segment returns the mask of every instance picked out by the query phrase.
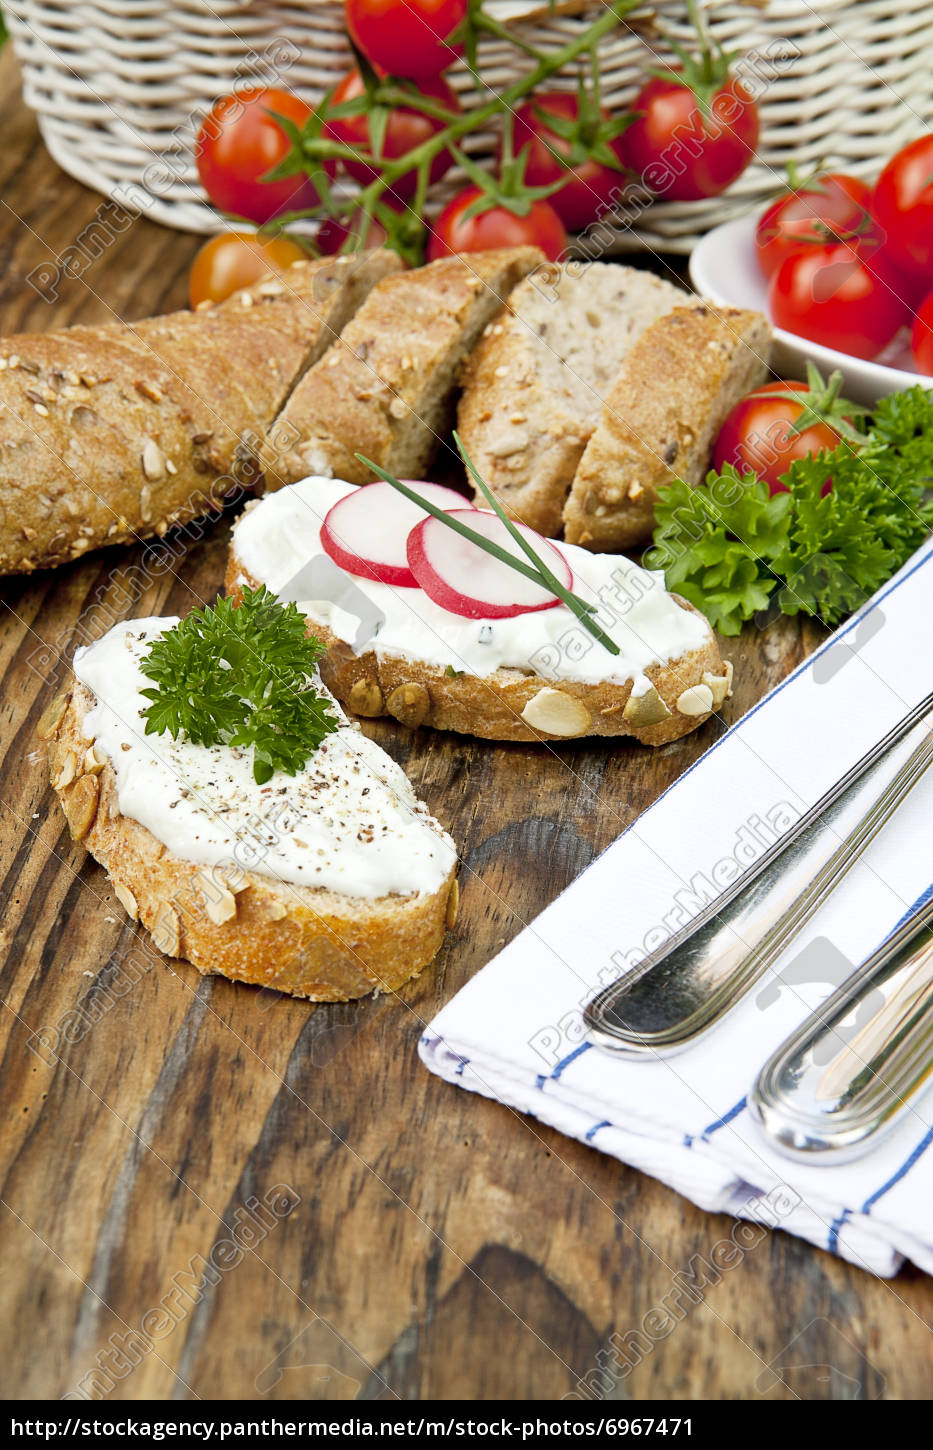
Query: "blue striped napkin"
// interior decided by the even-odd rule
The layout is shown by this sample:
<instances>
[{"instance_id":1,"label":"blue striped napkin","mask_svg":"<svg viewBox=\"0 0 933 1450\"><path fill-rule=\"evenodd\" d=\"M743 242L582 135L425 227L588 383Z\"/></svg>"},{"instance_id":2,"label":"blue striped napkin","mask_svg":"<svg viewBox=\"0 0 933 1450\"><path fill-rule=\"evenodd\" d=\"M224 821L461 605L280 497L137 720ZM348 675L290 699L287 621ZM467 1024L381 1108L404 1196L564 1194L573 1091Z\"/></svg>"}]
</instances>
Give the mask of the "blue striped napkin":
<instances>
[{"instance_id":1,"label":"blue striped napkin","mask_svg":"<svg viewBox=\"0 0 933 1450\"><path fill-rule=\"evenodd\" d=\"M428 1068L451 1082L533 1116L664 1181L702 1207L785 1228L882 1276L894 1274L905 1257L933 1273L933 1090L919 1098L895 1132L859 1161L833 1167L797 1165L770 1150L748 1115L745 1096L760 1066L779 1042L885 938L933 880L933 772L919 784L849 876L793 943L770 976L713 1032L673 1058L634 1062L613 1058L585 1042L581 1009L592 993L631 967L694 914L841 776L933 687L933 544L926 546L824 646L723 736L553 903L443 1008L422 1037L420 1053Z\"/></svg>"}]
</instances>

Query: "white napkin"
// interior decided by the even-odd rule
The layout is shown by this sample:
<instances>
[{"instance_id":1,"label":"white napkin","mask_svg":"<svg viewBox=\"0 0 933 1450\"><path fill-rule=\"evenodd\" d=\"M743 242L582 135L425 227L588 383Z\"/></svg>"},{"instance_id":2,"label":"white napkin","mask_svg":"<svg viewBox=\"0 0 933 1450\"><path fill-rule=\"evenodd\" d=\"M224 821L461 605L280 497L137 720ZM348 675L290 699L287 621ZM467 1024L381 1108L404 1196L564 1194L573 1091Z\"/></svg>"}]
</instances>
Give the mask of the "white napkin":
<instances>
[{"instance_id":1,"label":"white napkin","mask_svg":"<svg viewBox=\"0 0 933 1450\"><path fill-rule=\"evenodd\" d=\"M430 1069L461 1087L484 1094L654 1175L705 1208L778 1225L881 1275L894 1274L905 1256L933 1274L933 1091L920 1097L895 1132L862 1159L840 1166L798 1166L770 1149L750 1119L744 1098L762 1063L783 1038L885 937L933 881L933 771L920 784L777 965L783 984L769 976L715 1031L672 1058L638 1062L617 1059L585 1043L580 1009L596 989L622 974L693 914L772 838L761 822L782 833L933 687L933 545L928 544L845 626L725 735L442 1010L421 1038L421 1056Z\"/></svg>"}]
</instances>

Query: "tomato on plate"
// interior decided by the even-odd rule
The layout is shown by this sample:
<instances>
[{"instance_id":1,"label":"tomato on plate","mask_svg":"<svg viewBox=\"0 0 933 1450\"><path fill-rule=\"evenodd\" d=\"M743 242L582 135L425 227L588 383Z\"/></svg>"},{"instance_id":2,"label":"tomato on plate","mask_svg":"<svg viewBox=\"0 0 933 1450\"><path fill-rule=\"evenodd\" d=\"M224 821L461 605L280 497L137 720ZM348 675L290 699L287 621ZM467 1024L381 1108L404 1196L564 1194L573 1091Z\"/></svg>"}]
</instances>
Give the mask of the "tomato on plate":
<instances>
[{"instance_id":1,"label":"tomato on plate","mask_svg":"<svg viewBox=\"0 0 933 1450\"><path fill-rule=\"evenodd\" d=\"M738 402L726 417L714 446L712 465L719 473L729 463L740 472L750 471L767 484L771 495L789 490L781 478L795 460L834 449L844 437L853 434L853 414L861 411L837 396L843 375L835 373L825 385L814 371L813 383L786 380L766 383Z\"/></svg>"},{"instance_id":2,"label":"tomato on plate","mask_svg":"<svg viewBox=\"0 0 933 1450\"><path fill-rule=\"evenodd\" d=\"M666 200L694 200L719 195L740 175L751 159L758 142L760 126L757 107L748 89L736 78L725 79L709 101L709 115L705 115L694 91L685 83L676 79L654 78L640 91L631 109L640 114L624 134L624 153L627 164L650 190Z\"/></svg>"},{"instance_id":3,"label":"tomato on plate","mask_svg":"<svg viewBox=\"0 0 933 1450\"><path fill-rule=\"evenodd\" d=\"M443 127L443 121L406 107L399 107L391 112L385 131L382 153L383 160L396 159L427 140ZM335 140L364 153L371 153L369 118L364 114L351 116L328 119L326 130ZM456 95L442 77L419 82L420 92L436 101L448 111L455 113L461 110ZM339 84L333 93L332 104L336 106L364 94L365 86L358 70L354 68ZM417 172L413 168L394 182L391 191L398 199L414 195L417 185ZM346 171L363 185L372 180L377 172L363 161L343 161ZM444 175L452 163L451 155L445 149L431 163L429 179L433 185Z\"/></svg>"},{"instance_id":4,"label":"tomato on plate","mask_svg":"<svg viewBox=\"0 0 933 1450\"><path fill-rule=\"evenodd\" d=\"M513 145L516 154L528 147L525 181L532 187L547 186L562 182L561 188L546 199L570 230L584 230L617 202L626 183L626 174L587 154L587 145L596 139L595 131L612 123L609 111L601 107L595 126L580 116L579 96L570 92L553 92L533 96L515 112ZM624 162L623 137L618 135L605 143L622 166ZM557 121L563 134L548 125L549 116ZM574 134L568 137L567 129L573 127Z\"/></svg>"},{"instance_id":5,"label":"tomato on plate","mask_svg":"<svg viewBox=\"0 0 933 1450\"><path fill-rule=\"evenodd\" d=\"M915 272L928 276L933 286L933 132L918 138L898 152L885 166L876 184L873 197L873 209L876 220L886 235L886 246L893 260Z\"/></svg>"},{"instance_id":6,"label":"tomato on plate","mask_svg":"<svg viewBox=\"0 0 933 1450\"><path fill-rule=\"evenodd\" d=\"M909 308L902 295L902 283L881 249L844 242L809 245L791 254L779 265L769 284L769 310L773 322L785 330L850 355L869 359L875 357L909 319Z\"/></svg>"},{"instance_id":7,"label":"tomato on plate","mask_svg":"<svg viewBox=\"0 0 933 1450\"><path fill-rule=\"evenodd\" d=\"M423 80L438 76L462 53L463 47L450 45L449 38L465 19L469 0L345 0L345 17L350 35L374 66L399 77Z\"/></svg>"},{"instance_id":8,"label":"tomato on plate","mask_svg":"<svg viewBox=\"0 0 933 1450\"><path fill-rule=\"evenodd\" d=\"M533 201L527 214L522 217L503 204L497 204L469 217L463 215L485 194L479 186L471 186L461 192L443 209L432 228L427 255L430 262L448 254L527 245L537 245L550 260L556 261L565 253L568 239L563 222L549 203L542 200Z\"/></svg>"},{"instance_id":9,"label":"tomato on plate","mask_svg":"<svg viewBox=\"0 0 933 1450\"><path fill-rule=\"evenodd\" d=\"M770 277L789 254L802 246L827 242L839 238L853 240L861 236L870 236L880 242L883 236L870 214L871 188L860 179L841 173L832 173L818 177L805 186L790 190L773 202L763 214L756 229L756 249L759 263L765 276Z\"/></svg>"},{"instance_id":10,"label":"tomato on plate","mask_svg":"<svg viewBox=\"0 0 933 1450\"><path fill-rule=\"evenodd\" d=\"M272 182L262 179L290 153L291 143L271 112L280 113L301 128L313 113L311 107L289 92L272 88L245 88L216 102L200 126L195 149L199 178L211 202L221 211L242 216L260 225L283 213L310 209L319 202L318 194L309 178L296 175ZM332 176L336 169L330 162L323 169Z\"/></svg>"},{"instance_id":11,"label":"tomato on plate","mask_svg":"<svg viewBox=\"0 0 933 1450\"><path fill-rule=\"evenodd\" d=\"M242 287L250 286L268 272L281 272L295 262L307 258L308 254L300 244L285 236L265 238L252 233L226 232L209 239L199 250L192 265L189 281L190 306L195 309L204 301L221 302Z\"/></svg>"},{"instance_id":12,"label":"tomato on plate","mask_svg":"<svg viewBox=\"0 0 933 1450\"><path fill-rule=\"evenodd\" d=\"M933 291L926 296L917 311L912 331L911 342L911 350L914 361L919 371L927 376L933 376Z\"/></svg>"}]
</instances>

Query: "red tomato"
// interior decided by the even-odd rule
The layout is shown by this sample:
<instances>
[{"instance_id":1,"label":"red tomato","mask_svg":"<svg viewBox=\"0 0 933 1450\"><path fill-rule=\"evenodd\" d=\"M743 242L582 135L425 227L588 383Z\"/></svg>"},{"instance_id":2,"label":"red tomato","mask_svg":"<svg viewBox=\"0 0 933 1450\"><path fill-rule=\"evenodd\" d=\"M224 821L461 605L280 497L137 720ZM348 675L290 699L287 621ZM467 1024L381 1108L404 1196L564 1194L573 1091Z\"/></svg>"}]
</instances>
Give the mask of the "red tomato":
<instances>
[{"instance_id":1,"label":"red tomato","mask_svg":"<svg viewBox=\"0 0 933 1450\"><path fill-rule=\"evenodd\" d=\"M347 27L354 41L375 67L400 77L422 80L438 76L463 52L463 46L450 46L448 39L464 20L468 6L467 0L344 0Z\"/></svg>"},{"instance_id":2,"label":"red tomato","mask_svg":"<svg viewBox=\"0 0 933 1450\"><path fill-rule=\"evenodd\" d=\"M561 180L562 188L547 199L570 230L583 230L616 203L626 183L625 174L589 157L584 157L569 169L558 158L573 158L574 143L548 127L546 118L539 116L540 111L566 122L577 123L579 118L579 101L576 93L555 92L534 96L515 111L514 148L516 155L529 146L525 179L530 186L549 186ZM613 152L623 161L623 141L621 135L609 144ZM610 120L610 113L602 109L603 120Z\"/></svg>"},{"instance_id":3,"label":"red tomato","mask_svg":"<svg viewBox=\"0 0 933 1450\"><path fill-rule=\"evenodd\" d=\"M401 157L443 128L443 122L408 108L401 107L391 112L386 129L383 146L383 158L389 160ZM369 121L365 114L328 120L326 130L338 141L366 153L370 151ZM452 113L460 110L456 95L442 77L420 82L419 89L425 95L431 97ZM364 86L358 70L353 69L334 90L332 101L334 106L363 94ZM391 191L397 198L413 196L417 186L417 172L413 169L394 182ZM364 185L378 173L364 162L343 162L349 174ZM430 183L435 184L453 164L450 155L445 149L434 160L430 169Z\"/></svg>"},{"instance_id":4,"label":"red tomato","mask_svg":"<svg viewBox=\"0 0 933 1450\"><path fill-rule=\"evenodd\" d=\"M900 282L881 252L841 241L822 245L810 245L786 257L772 277L769 287L769 309L774 324L793 333L855 357L872 358L883 349L909 317L909 309L900 296Z\"/></svg>"},{"instance_id":5,"label":"red tomato","mask_svg":"<svg viewBox=\"0 0 933 1450\"><path fill-rule=\"evenodd\" d=\"M886 165L876 185L873 198L873 214L886 235L886 246L894 262L915 272L928 275L933 283L933 133L928 133L902 149Z\"/></svg>"},{"instance_id":6,"label":"red tomato","mask_svg":"<svg viewBox=\"0 0 933 1450\"><path fill-rule=\"evenodd\" d=\"M624 134L624 155L629 166L649 189L667 200L692 200L718 195L734 181L750 162L759 138L759 116L755 102L740 80L728 79L712 97L710 118L705 117L693 91L674 80L658 78L651 80L638 94L632 109L641 114Z\"/></svg>"},{"instance_id":7,"label":"red tomato","mask_svg":"<svg viewBox=\"0 0 933 1450\"><path fill-rule=\"evenodd\" d=\"M829 241L839 237L851 239L863 234L881 240L880 230L872 224L870 214L871 188L860 179L843 174L830 174L820 177L808 187L789 191L772 203L761 217L756 230L756 247L759 263L765 276L770 277L788 254L802 246Z\"/></svg>"},{"instance_id":8,"label":"red tomato","mask_svg":"<svg viewBox=\"0 0 933 1450\"><path fill-rule=\"evenodd\" d=\"M202 185L216 208L261 224L285 212L310 209L320 200L311 182L305 176L293 176L270 183L261 179L284 159L292 145L270 112L278 112L302 127L313 112L309 106L291 93L276 89L251 88L239 91L216 102L200 127L196 145L197 166ZM337 169L330 163L324 169L332 176Z\"/></svg>"},{"instance_id":9,"label":"red tomato","mask_svg":"<svg viewBox=\"0 0 933 1450\"><path fill-rule=\"evenodd\" d=\"M189 280L190 307L195 308L205 301L220 302L242 287L250 286L268 272L281 272L294 262L307 258L308 254L300 244L286 237L263 238L254 234L227 232L211 238L200 248L193 262Z\"/></svg>"},{"instance_id":10,"label":"red tomato","mask_svg":"<svg viewBox=\"0 0 933 1450\"><path fill-rule=\"evenodd\" d=\"M350 217L345 220L325 216L314 239L321 255L332 255L337 254L353 230L361 226L363 219ZM363 245L367 248L379 248L385 244L387 237L386 229L376 217L366 219Z\"/></svg>"},{"instance_id":11,"label":"red tomato","mask_svg":"<svg viewBox=\"0 0 933 1450\"><path fill-rule=\"evenodd\" d=\"M767 483L771 495L789 490L780 478L795 460L835 448L842 435L827 422L816 423L789 437L789 431L802 415L803 407L786 396L788 392L809 394L809 384L793 381L779 381L765 384L734 406L722 426L713 451L712 466L720 472L728 462L741 472L749 470Z\"/></svg>"},{"instance_id":12,"label":"red tomato","mask_svg":"<svg viewBox=\"0 0 933 1450\"><path fill-rule=\"evenodd\" d=\"M462 215L483 193L479 187L472 186L459 193L442 211L433 226L427 252L428 260L433 261L450 253L469 252L525 245L537 245L549 259L556 261L564 254L567 246L567 233L559 216L546 201L534 201L527 216L520 216L499 204L467 219Z\"/></svg>"},{"instance_id":13,"label":"red tomato","mask_svg":"<svg viewBox=\"0 0 933 1450\"><path fill-rule=\"evenodd\" d=\"M931 292L922 303L917 312L912 332L911 351L918 370L924 374L933 376L933 292Z\"/></svg>"}]
</instances>

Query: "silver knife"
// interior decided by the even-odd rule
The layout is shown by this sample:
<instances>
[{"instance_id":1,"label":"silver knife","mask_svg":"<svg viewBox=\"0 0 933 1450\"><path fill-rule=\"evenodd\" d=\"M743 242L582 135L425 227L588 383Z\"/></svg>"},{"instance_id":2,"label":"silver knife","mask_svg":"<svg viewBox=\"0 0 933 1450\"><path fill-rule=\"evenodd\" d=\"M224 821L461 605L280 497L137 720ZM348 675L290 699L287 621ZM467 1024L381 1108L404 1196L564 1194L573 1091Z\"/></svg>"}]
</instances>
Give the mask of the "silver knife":
<instances>
[{"instance_id":1,"label":"silver knife","mask_svg":"<svg viewBox=\"0 0 933 1450\"><path fill-rule=\"evenodd\" d=\"M683 1049L732 1010L782 953L791 939L835 888L933 760L933 735L928 717L933 705L933 695L928 695L726 891L630 974L599 992L584 1009L584 1022L592 1041L599 1047L636 1058L657 1058Z\"/></svg>"}]
</instances>

